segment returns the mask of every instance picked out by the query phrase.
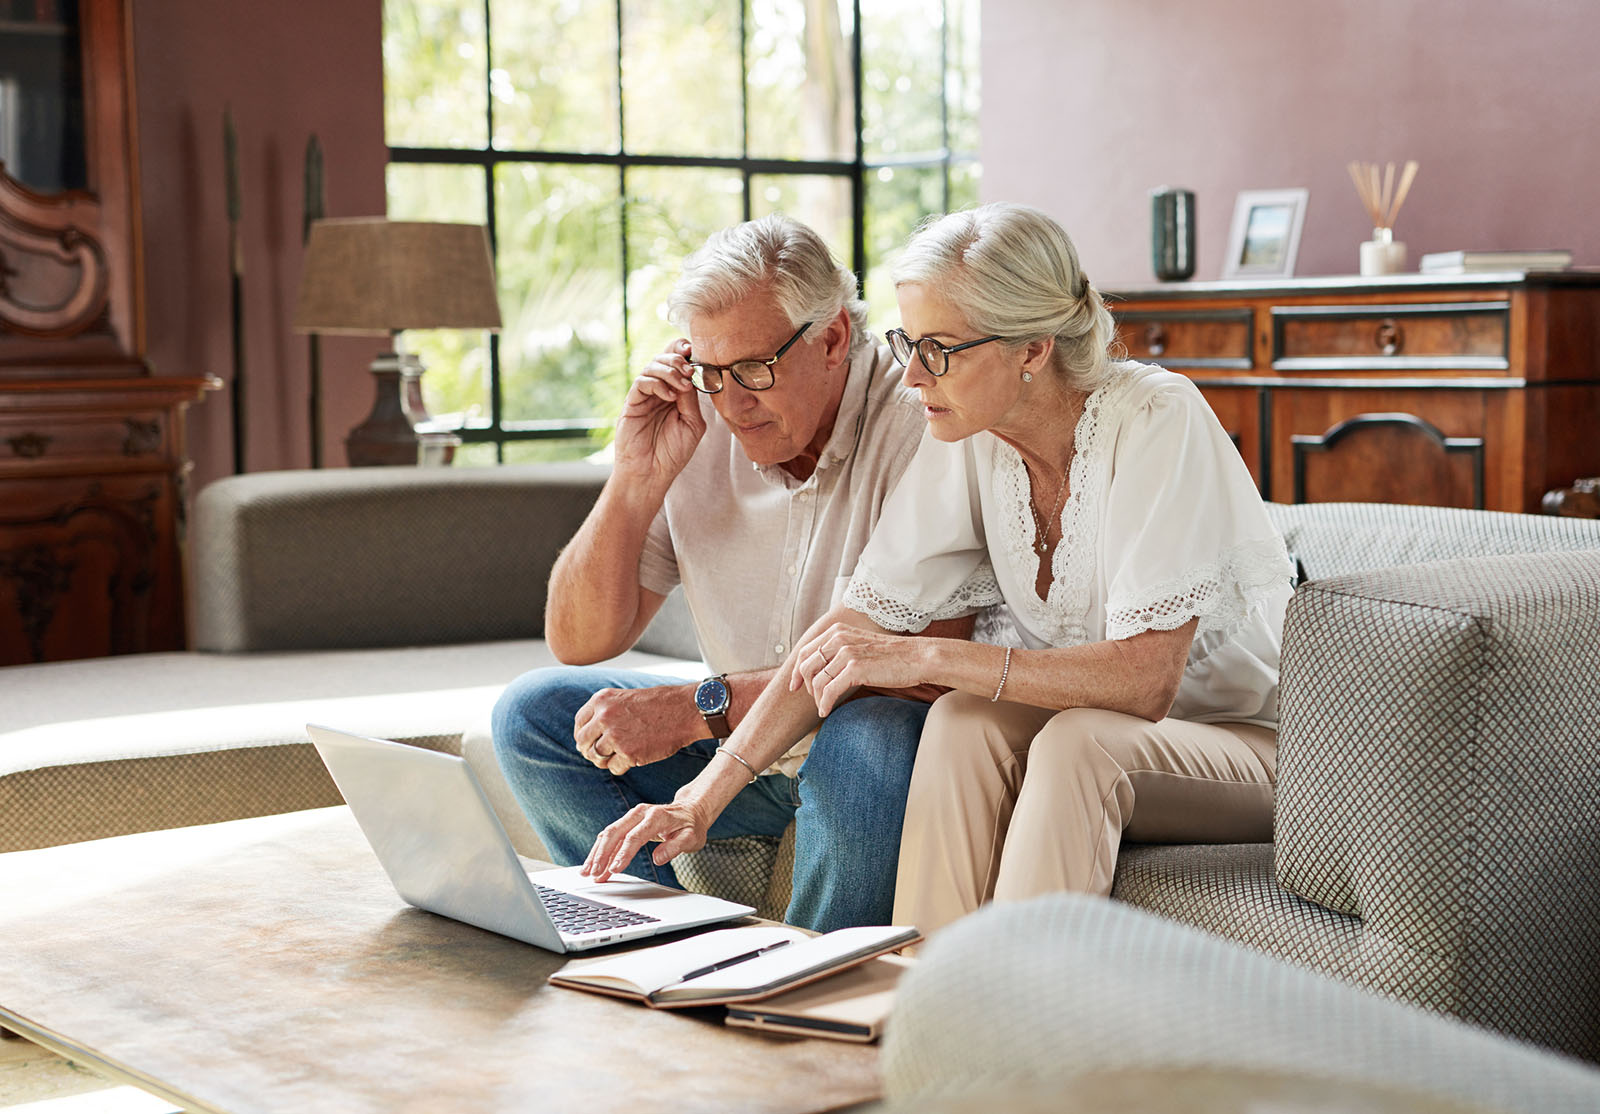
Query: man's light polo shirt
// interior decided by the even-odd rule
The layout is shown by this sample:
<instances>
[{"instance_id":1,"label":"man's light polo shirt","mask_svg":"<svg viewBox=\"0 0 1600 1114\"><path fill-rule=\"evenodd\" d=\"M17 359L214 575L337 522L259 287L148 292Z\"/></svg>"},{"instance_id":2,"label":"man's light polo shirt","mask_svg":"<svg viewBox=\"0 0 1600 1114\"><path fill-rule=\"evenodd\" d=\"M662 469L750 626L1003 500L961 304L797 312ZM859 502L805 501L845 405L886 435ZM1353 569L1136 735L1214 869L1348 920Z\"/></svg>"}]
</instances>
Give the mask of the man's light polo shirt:
<instances>
[{"instance_id":1,"label":"man's light polo shirt","mask_svg":"<svg viewBox=\"0 0 1600 1114\"><path fill-rule=\"evenodd\" d=\"M807 629L840 600L880 514L883 501L913 457L926 427L920 399L902 385L902 371L885 347L867 345L853 357L833 430L812 475L802 483L779 466L755 467L705 395L699 399L708 428L689 463L671 485L663 507L651 527L640 559L639 584L662 595L681 583L703 657L713 673L733 673L779 665ZM772 769L793 776L809 748L810 736L796 744Z\"/></svg>"}]
</instances>

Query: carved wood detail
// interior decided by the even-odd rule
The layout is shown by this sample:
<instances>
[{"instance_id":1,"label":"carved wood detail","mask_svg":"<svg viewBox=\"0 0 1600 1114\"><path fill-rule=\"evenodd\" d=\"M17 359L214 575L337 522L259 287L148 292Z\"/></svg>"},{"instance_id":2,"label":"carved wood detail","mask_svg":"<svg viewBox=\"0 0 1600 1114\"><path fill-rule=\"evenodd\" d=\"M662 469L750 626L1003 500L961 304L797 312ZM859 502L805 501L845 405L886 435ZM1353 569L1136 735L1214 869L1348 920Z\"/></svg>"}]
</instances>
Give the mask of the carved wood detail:
<instances>
[{"instance_id":1,"label":"carved wood detail","mask_svg":"<svg viewBox=\"0 0 1600 1114\"><path fill-rule=\"evenodd\" d=\"M103 316L108 301L110 280L106 252L94 234L99 218L98 205L78 194L43 199L0 173L0 325L16 333L41 338L68 338L83 332Z\"/></svg>"},{"instance_id":2,"label":"carved wood detail","mask_svg":"<svg viewBox=\"0 0 1600 1114\"><path fill-rule=\"evenodd\" d=\"M155 509L161 498L160 485L151 482L132 500L109 499L99 484L91 484L83 498L40 515L0 517L0 531L27 539L0 552L0 577L12 583L33 662L45 660L45 641L60 606L71 591L83 588L73 582L82 563L80 553L87 546L106 545L115 559L103 590L111 604L109 643L114 652L135 652L146 648L144 616L154 581L155 554L159 541Z\"/></svg>"},{"instance_id":3,"label":"carved wood detail","mask_svg":"<svg viewBox=\"0 0 1600 1114\"><path fill-rule=\"evenodd\" d=\"M55 548L41 544L34 544L0 552L0 574L15 584L18 608L34 662L44 659L44 635L53 621L58 601L70 588L76 563Z\"/></svg>"},{"instance_id":4,"label":"carved wood detail","mask_svg":"<svg viewBox=\"0 0 1600 1114\"><path fill-rule=\"evenodd\" d=\"M1571 517L1600 518L1600 477L1587 477L1578 480L1568 488L1549 491L1543 496L1543 508L1546 513Z\"/></svg>"},{"instance_id":5,"label":"carved wood detail","mask_svg":"<svg viewBox=\"0 0 1600 1114\"><path fill-rule=\"evenodd\" d=\"M149 454L158 451L161 445L162 429L160 421L128 418L123 422L128 433L122 447L123 455L134 456Z\"/></svg>"},{"instance_id":6,"label":"carved wood detail","mask_svg":"<svg viewBox=\"0 0 1600 1114\"><path fill-rule=\"evenodd\" d=\"M27 459L36 459L43 456L54 437L34 431L29 432L7 438L7 442L10 446L15 456Z\"/></svg>"}]
</instances>

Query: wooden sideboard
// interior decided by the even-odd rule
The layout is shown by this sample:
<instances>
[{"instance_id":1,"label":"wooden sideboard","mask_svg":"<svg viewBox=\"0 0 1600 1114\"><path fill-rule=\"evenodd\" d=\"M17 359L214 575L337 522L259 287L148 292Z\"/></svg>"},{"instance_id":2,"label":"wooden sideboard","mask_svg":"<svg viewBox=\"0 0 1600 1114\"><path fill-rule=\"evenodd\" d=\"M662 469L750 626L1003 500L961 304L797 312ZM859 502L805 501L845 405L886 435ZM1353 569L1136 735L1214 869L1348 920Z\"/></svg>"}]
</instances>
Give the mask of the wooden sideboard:
<instances>
[{"instance_id":1,"label":"wooden sideboard","mask_svg":"<svg viewBox=\"0 0 1600 1114\"><path fill-rule=\"evenodd\" d=\"M1542 493L1600 473L1600 271L1432 276L1342 277L1128 286L1105 291L1129 357L1185 374L1196 383L1233 439L1265 496L1279 502L1370 501L1539 512Z\"/></svg>"},{"instance_id":2,"label":"wooden sideboard","mask_svg":"<svg viewBox=\"0 0 1600 1114\"><path fill-rule=\"evenodd\" d=\"M218 380L154 376L144 358L139 202L128 9L124 0L41 1L0 17L0 72L18 124L0 138L0 182L0 665L182 647L185 642L182 565L182 528L186 475L182 412Z\"/></svg>"},{"instance_id":3,"label":"wooden sideboard","mask_svg":"<svg viewBox=\"0 0 1600 1114\"><path fill-rule=\"evenodd\" d=\"M203 381L148 376L113 379L0 380L0 665L185 647L181 547L188 464L183 451L183 408L200 397Z\"/></svg>"}]
</instances>

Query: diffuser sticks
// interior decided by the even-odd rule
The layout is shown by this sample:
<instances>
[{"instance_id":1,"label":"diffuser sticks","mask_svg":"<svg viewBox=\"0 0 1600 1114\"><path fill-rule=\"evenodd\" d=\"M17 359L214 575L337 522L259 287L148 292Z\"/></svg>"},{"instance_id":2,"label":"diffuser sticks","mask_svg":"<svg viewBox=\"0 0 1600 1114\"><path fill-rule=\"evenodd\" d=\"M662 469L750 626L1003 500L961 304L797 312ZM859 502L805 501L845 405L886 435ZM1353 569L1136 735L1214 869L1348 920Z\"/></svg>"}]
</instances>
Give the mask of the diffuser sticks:
<instances>
[{"instance_id":1,"label":"diffuser sticks","mask_svg":"<svg viewBox=\"0 0 1600 1114\"><path fill-rule=\"evenodd\" d=\"M1405 164L1396 189L1395 177L1396 163L1390 162L1381 170L1377 163L1350 162L1347 168L1363 205L1371 219L1374 229L1391 229L1409 191L1419 166L1415 160L1408 160Z\"/></svg>"}]
</instances>

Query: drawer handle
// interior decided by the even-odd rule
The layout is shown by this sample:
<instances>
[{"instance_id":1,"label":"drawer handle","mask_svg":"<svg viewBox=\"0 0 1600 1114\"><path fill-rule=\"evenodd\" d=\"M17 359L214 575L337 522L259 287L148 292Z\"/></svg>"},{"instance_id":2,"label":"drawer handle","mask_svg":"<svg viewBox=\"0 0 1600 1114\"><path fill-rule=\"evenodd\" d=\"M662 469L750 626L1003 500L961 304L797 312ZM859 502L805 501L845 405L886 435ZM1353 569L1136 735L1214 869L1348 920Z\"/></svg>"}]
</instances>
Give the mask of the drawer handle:
<instances>
[{"instance_id":1,"label":"drawer handle","mask_svg":"<svg viewBox=\"0 0 1600 1114\"><path fill-rule=\"evenodd\" d=\"M8 438L8 442L15 456L30 459L42 457L53 437L32 431Z\"/></svg>"},{"instance_id":2,"label":"drawer handle","mask_svg":"<svg viewBox=\"0 0 1600 1114\"><path fill-rule=\"evenodd\" d=\"M1153 356L1159 356L1164 353L1168 338L1165 326L1159 323L1152 323L1145 328L1145 340L1148 353Z\"/></svg>"},{"instance_id":3,"label":"drawer handle","mask_svg":"<svg viewBox=\"0 0 1600 1114\"><path fill-rule=\"evenodd\" d=\"M122 448L123 455L132 456L149 454L159 450L161 443L161 427L158 420L143 421L129 418L124 421L126 435Z\"/></svg>"},{"instance_id":4,"label":"drawer handle","mask_svg":"<svg viewBox=\"0 0 1600 1114\"><path fill-rule=\"evenodd\" d=\"M1375 342L1384 356L1392 356L1396 354L1404 347L1404 333L1402 328L1395 320L1386 318L1379 323L1375 332Z\"/></svg>"}]
</instances>

